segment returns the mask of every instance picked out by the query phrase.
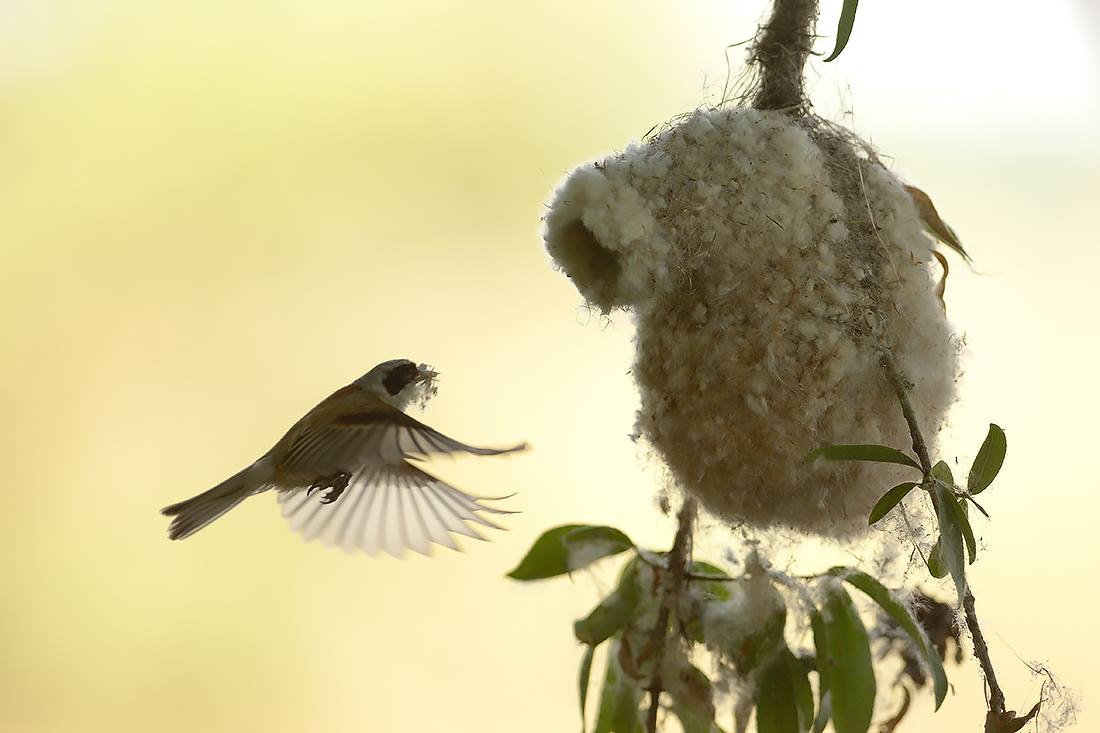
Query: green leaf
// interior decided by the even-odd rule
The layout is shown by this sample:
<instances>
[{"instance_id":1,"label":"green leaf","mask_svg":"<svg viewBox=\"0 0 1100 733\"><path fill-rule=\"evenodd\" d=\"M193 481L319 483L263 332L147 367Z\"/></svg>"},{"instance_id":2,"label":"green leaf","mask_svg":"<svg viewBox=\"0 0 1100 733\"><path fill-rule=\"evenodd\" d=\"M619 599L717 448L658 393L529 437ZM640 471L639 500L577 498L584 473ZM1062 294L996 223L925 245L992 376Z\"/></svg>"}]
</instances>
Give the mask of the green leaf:
<instances>
[{"instance_id":1,"label":"green leaf","mask_svg":"<svg viewBox=\"0 0 1100 733\"><path fill-rule=\"evenodd\" d=\"M585 618L575 622L574 629L577 639L591 646L597 646L627 625L637 614L642 593L638 580L638 562L636 558L628 563L620 577L618 587L592 610Z\"/></svg>"},{"instance_id":2,"label":"green leaf","mask_svg":"<svg viewBox=\"0 0 1100 733\"><path fill-rule=\"evenodd\" d=\"M1007 440L1004 432L998 425L990 424L988 433L971 468L968 478L967 487L970 494L978 494L985 490L991 484L998 474L1003 464L1007 449Z\"/></svg>"},{"instance_id":3,"label":"green leaf","mask_svg":"<svg viewBox=\"0 0 1100 733\"><path fill-rule=\"evenodd\" d=\"M914 488L920 484L916 482L904 482L894 487L881 497L872 509L868 519L868 524L872 525L880 520L884 517Z\"/></svg>"},{"instance_id":4,"label":"green leaf","mask_svg":"<svg viewBox=\"0 0 1100 733\"><path fill-rule=\"evenodd\" d=\"M836 461L863 461L898 464L908 466L920 470L919 465L911 458L900 451L886 446L876 445L834 445L817 449L808 454L803 462L808 463L821 459Z\"/></svg>"},{"instance_id":5,"label":"green leaf","mask_svg":"<svg viewBox=\"0 0 1100 733\"><path fill-rule=\"evenodd\" d=\"M965 595L967 584L965 573L965 559L962 523L959 518L961 514L951 488L939 480L933 480L932 485L932 497L936 512L940 533L940 537L933 554L938 550L938 564L950 573L955 584L959 602ZM932 556L930 555L929 564L932 572Z\"/></svg>"},{"instance_id":6,"label":"green leaf","mask_svg":"<svg viewBox=\"0 0 1100 733\"><path fill-rule=\"evenodd\" d=\"M692 562L691 573L698 575L704 575L720 581L730 581L731 579L727 572L715 565L705 561L695 560Z\"/></svg>"},{"instance_id":7,"label":"green leaf","mask_svg":"<svg viewBox=\"0 0 1100 733\"><path fill-rule=\"evenodd\" d=\"M823 691L828 688L830 666L828 662L827 631L820 610L814 609L811 615L811 626L817 659L817 669L819 677L819 685Z\"/></svg>"},{"instance_id":8,"label":"green leaf","mask_svg":"<svg viewBox=\"0 0 1100 733\"><path fill-rule=\"evenodd\" d=\"M584 567L599 559L622 552L633 547L633 543L624 533L611 527L583 525L564 525L547 531L539 537L517 567L507 575L513 579L527 581L559 576Z\"/></svg>"},{"instance_id":9,"label":"green leaf","mask_svg":"<svg viewBox=\"0 0 1100 733\"><path fill-rule=\"evenodd\" d=\"M757 709L757 733L799 733L799 719L795 701L795 695L785 663L782 658L778 658L763 671L757 689L756 705Z\"/></svg>"},{"instance_id":10,"label":"green leaf","mask_svg":"<svg viewBox=\"0 0 1100 733\"><path fill-rule=\"evenodd\" d=\"M949 572L945 565L942 557L941 542L939 538L933 546L928 556L928 568L931 575L936 578L944 578Z\"/></svg>"},{"instance_id":11,"label":"green leaf","mask_svg":"<svg viewBox=\"0 0 1100 733\"><path fill-rule=\"evenodd\" d=\"M800 732L809 731L813 723L814 714L813 693L809 682L807 667L803 662L788 651L785 657L789 677L790 676L798 718Z\"/></svg>"},{"instance_id":12,"label":"green leaf","mask_svg":"<svg viewBox=\"0 0 1100 733\"><path fill-rule=\"evenodd\" d=\"M948 681L941 660L923 630L907 609L894 594L873 577L856 569L845 567L834 567L828 573L841 579L864 593L877 603L910 637L924 659L933 679L936 709L940 707L948 691Z\"/></svg>"},{"instance_id":13,"label":"green leaf","mask_svg":"<svg viewBox=\"0 0 1100 733\"><path fill-rule=\"evenodd\" d=\"M837 58L847 45L853 28L858 2L858 0L844 0L841 14L838 26L837 36L834 48L830 56L825 59L825 62L829 62Z\"/></svg>"},{"instance_id":14,"label":"green leaf","mask_svg":"<svg viewBox=\"0 0 1100 733\"><path fill-rule=\"evenodd\" d=\"M587 646L580 668L578 684L579 688L579 700L580 714L582 725L582 733L586 732L586 707L591 669L595 647L593 646Z\"/></svg>"},{"instance_id":15,"label":"green leaf","mask_svg":"<svg viewBox=\"0 0 1100 733\"><path fill-rule=\"evenodd\" d=\"M731 598L733 582L729 575L723 570L717 566L704 561L693 561L691 571L693 575L714 578L705 580L697 577L691 580L692 585L700 589L706 598L721 601L725 601Z\"/></svg>"},{"instance_id":16,"label":"green leaf","mask_svg":"<svg viewBox=\"0 0 1100 733\"><path fill-rule=\"evenodd\" d=\"M930 474L936 481L938 485L937 491L934 495L934 504L940 500L936 497L943 496L953 515L953 521L962 537L969 555L971 565L976 559L976 542L972 527L969 521L965 499L958 501L954 498L956 489L950 467L944 462L940 460L932 469ZM944 529L941 524L941 536ZM941 548L941 562L943 557Z\"/></svg>"},{"instance_id":17,"label":"green leaf","mask_svg":"<svg viewBox=\"0 0 1100 733\"><path fill-rule=\"evenodd\" d=\"M975 536L971 525L969 521L967 507L965 499L953 501L955 506L956 516L965 544L969 557L969 564L975 563L977 549Z\"/></svg>"},{"instance_id":18,"label":"green leaf","mask_svg":"<svg viewBox=\"0 0 1100 733\"><path fill-rule=\"evenodd\" d=\"M829 671L827 639L824 621L819 611L815 608L811 615L811 625L816 653L816 662L818 677L819 698L818 709L813 728L814 733L822 733L831 717L831 695L829 691Z\"/></svg>"},{"instance_id":19,"label":"green leaf","mask_svg":"<svg viewBox=\"0 0 1100 733\"><path fill-rule=\"evenodd\" d=\"M876 686L867 632L849 596L842 585L836 584L829 589L821 615L825 629L825 654L818 653L818 666L828 665L828 682L832 703L831 716L836 733L867 733L873 714Z\"/></svg>"},{"instance_id":20,"label":"green leaf","mask_svg":"<svg viewBox=\"0 0 1100 733\"><path fill-rule=\"evenodd\" d=\"M937 479L949 488L953 488L954 484L953 476L949 465L944 461L939 461L931 468L930 475Z\"/></svg>"},{"instance_id":21,"label":"green leaf","mask_svg":"<svg viewBox=\"0 0 1100 733\"><path fill-rule=\"evenodd\" d=\"M826 689L820 692L820 697L817 714L814 720L813 727L813 733L823 733L831 716L831 693Z\"/></svg>"},{"instance_id":22,"label":"green leaf","mask_svg":"<svg viewBox=\"0 0 1100 733\"><path fill-rule=\"evenodd\" d=\"M609 649L606 671L598 716L594 733L642 733L642 725L639 714L639 707L643 694L639 686L624 674L619 664L620 641L616 640Z\"/></svg>"},{"instance_id":23,"label":"green leaf","mask_svg":"<svg viewBox=\"0 0 1100 733\"><path fill-rule=\"evenodd\" d=\"M812 694L805 667L786 647L762 673L757 689L757 733L803 733L809 730L813 720L813 705Z\"/></svg>"}]
</instances>

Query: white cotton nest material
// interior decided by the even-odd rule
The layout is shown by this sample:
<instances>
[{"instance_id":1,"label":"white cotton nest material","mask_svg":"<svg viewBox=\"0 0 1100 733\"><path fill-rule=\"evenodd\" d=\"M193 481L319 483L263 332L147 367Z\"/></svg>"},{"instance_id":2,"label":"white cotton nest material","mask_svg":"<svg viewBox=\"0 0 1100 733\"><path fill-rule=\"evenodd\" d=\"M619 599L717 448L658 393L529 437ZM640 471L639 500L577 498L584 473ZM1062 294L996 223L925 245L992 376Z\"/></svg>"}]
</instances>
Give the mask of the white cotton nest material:
<instances>
[{"instance_id":1,"label":"white cotton nest material","mask_svg":"<svg viewBox=\"0 0 1100 733\"><path fill-rule=\"evenodd\" d=\"M896 398L879 362L880 348L890 348L912 386L912 403L927 435L935 435L954 396L957 348L936 290L932 245L904 185L850 136L814 118L794 119L783 113L739 108L698 111L659 136L571 172L557 191L544 224L546 250L590 305L605 312L620 308L632 310L637 327L634 372L642 399L635 429L660 453L681 486L730 523L789 528L830 537L850 537L864 528L872 503L901 476L898 468L858 464L802 464L805 454L829 444L879 443L905 449L911 442Z\"/></svg>"}]
</instances>

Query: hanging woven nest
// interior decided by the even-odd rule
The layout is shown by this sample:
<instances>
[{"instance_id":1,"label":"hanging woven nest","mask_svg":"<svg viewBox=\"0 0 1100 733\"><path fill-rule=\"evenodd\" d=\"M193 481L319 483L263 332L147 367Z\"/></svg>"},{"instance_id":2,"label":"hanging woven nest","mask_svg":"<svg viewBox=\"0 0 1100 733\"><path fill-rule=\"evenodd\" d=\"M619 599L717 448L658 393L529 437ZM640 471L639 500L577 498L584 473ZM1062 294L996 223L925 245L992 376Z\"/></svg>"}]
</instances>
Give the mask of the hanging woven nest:
<instances>
[{"instance_id":1,"label":"hanging woven nest","mask_svg":"<svg viewBox=\"0 0 1100 733\"><path fill-rule=\"evenodd\" d=\"M935 434L955 396L957 350L938 287L941 270L914 195L856 136L809 113L802 102L784 110L731 107L696 111L649 140L573 170L556 191L545 221L544 241L549 254L590 305L604 312L625 308L635 316L637 348L633 371L641 396L635 431L661 455L682 488L730 523L789 528L830 537L849 537L866 527L868 511L896 474L887 466L802 462L810 450L830 444L873 443L905 447L910 435L880 361L886 349L903 367L920 423Z\"/></svg>"}]
</instances>

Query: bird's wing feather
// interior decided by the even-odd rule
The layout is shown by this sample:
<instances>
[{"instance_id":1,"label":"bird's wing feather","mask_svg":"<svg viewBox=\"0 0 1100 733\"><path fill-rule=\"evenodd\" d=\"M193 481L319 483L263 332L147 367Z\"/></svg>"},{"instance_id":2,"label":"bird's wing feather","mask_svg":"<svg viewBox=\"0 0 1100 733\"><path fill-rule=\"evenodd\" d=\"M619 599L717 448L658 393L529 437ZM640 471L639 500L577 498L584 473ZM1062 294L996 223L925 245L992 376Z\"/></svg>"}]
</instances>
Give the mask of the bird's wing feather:
<instances>
[{"instance_id":1,"label":"bird's wing feather","mask_svg":"<svg viewBox=\"0 0 1100 733\"><path fill-rule=\"evenodd\" d=\"M526 449L526 444L520 444L503 449L475 447L449 437L408 415L396 410L368 410L343 415L333 421L333 426L343 429L366 431L381 431L383 437L381 441L383 450L401 454L402 458L423 458L433 454L448 454L462 452L477 455L497 455Z\"/></svg>"},{"instance_id":2,"label":"bird's wing feather","mask_svg":"<svg viewBox=\"0 0 1100 733\"><path fill-rule=\"evenodd\" d=\"M449 437L393 408L370 408L342 415L321 426L306 428L294 440L280 464L280 469L290 474L316 472L321 474L335 470L350 470L360 465L373 465L380 461L390 465L399 465L410 459L419 460L434 454L450 454L463 452L478 455L496 455L525 449L525 443L505 449L482 448L468 445Z\"/></svg>"},{"instance_id":3,"label":"bird's wing feather","mask_svg":"<svg viewBox=\"0 0 1100 733\"><path fill-rule=\"evenodd\" d=\"M325 544L338 546L348 552L360 550L372 555L381 549L398 558L406 547L427 556L432 542L458 550L450 532L482 539L466 522L472 522L495 528L500 528L476 512L503 514L511 513L480 504L485 499L467 494L414 466L403 463L399 465L383 464L375 469L365 468L352 477L342 495L331 504L322 504L320 491L308 496L305 490L282 491L279 496L282 512L292 528L307 540L319 539Z\"/></svg>"}]
</instances>

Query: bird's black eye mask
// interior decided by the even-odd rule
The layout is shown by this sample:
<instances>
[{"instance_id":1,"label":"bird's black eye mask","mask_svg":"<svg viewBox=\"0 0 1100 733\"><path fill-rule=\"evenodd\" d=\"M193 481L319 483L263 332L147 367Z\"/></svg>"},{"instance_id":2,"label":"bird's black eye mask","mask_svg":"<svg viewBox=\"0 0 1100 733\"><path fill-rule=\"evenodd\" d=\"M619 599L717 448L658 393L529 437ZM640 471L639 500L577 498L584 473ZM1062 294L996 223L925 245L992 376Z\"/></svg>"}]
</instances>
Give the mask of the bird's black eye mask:
<instances>
[{"instance_id":1,"label":"bird's black eye mask","mask_svg":"<svg viewBox=\"0 0 1100 733\"><path fill-rule=\"evenodd\" d=\"M383 386L391 396L396 396L418 376L419 370L414 363L409 362L400 365L391 370L382 381Z\"/></svg>"}]
</instances>

